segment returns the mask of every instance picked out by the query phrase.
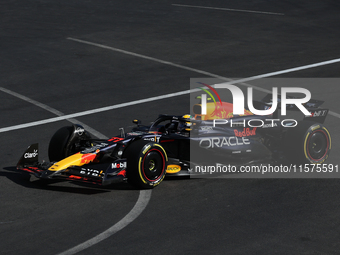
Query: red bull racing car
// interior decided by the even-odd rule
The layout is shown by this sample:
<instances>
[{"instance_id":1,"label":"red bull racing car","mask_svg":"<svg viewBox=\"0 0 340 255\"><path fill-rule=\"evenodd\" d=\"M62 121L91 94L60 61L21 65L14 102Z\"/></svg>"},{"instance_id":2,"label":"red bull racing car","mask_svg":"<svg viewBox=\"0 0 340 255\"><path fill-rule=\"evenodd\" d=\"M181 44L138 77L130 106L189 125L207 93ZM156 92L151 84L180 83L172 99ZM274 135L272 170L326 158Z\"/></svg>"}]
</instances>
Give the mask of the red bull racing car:
<instances>
[{"instance_id":1,"label":"red bull racing car","mask_svg":"<svg viewBox=\"0 0 340 255\"><path fill-rule=\"evenodd\" d=\"M194 106L194 117L187 115L182 116L166 115L160 115L151 125L143 126L139 120L132 121L137 125L129 132L124 133L106 140L93 139L89 133L80 125L74 125L60 128L53 136L50 141L48 152L50 163L46 162L42 163L38 161L39 149L37 144L30 145L20 159L17 165L17 169L30 173L41 179L59 179L107 185L112 183L126 181L139 188L152 188L161 183L165 176L189 176L193 165L208 161L226 162L234 165L257 164L263 162L293 162L314 164L323 163L329 155L331 147L331 138L329 132L323 123L329 110L318 108L320 100L317 105L314 101L309 109L312 115L301 121L286 120L284 123L275 116L256 116L249 113L242 116L234 116L227 113L228 118L218 119L200 116L200 103ZM224 103L225 108L230 108L232 104ZM265 105L269 102L263 101L261 105Z\"/></svg>"}]
</instances>

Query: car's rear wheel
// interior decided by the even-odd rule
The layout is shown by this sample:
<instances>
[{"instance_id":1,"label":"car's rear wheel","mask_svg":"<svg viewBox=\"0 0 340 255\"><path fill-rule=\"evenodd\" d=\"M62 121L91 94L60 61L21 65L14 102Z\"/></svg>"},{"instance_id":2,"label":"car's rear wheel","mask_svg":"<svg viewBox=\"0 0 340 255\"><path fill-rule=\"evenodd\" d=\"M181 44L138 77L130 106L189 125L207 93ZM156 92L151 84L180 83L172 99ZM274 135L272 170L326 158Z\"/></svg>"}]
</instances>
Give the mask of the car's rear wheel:
<instances>
[{"instance_id":1,"label":"car's rear wheel","mask_svg":"<svg viewBox=\"0 0 340 255\"><path fill-rule=\"evenodd\" d=\"M137 140L128 146L124 153L123 157L127 159L127 171L126 173L128 182L134 186L140 188L145 189L149 189L154 187L160 184L164 178L166 173L167 163L167 155L163 147L157 143L141 140Z\"/></svg>"},{"instance_id":2,"label":"car's rear wheel","mask_svg":"<svg viewBox=\"0 0 340 255\"><path fill-rule=\"evenodd\" d=\"M289 159L295 163L304 163L319 164L324 162L328 158L331 148L331 137L329 132L323 124L307 121L303 121L298 123L296 127L289 128L285 138L285 147L286 153Z\"/></svg>"}]
</instances>

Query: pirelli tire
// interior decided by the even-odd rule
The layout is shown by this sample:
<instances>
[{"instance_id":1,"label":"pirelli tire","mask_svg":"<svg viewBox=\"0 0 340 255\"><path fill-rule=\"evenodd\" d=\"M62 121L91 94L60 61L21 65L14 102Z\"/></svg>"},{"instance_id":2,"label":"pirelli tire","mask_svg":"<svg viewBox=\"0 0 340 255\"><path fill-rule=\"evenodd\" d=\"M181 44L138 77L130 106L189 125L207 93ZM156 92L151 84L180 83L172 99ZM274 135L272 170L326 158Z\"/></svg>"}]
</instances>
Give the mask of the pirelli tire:
<instances>
[{"instance_id":1,"label":"pirelli tire","mask_svg":"<svg viewBox=\"0 0 340 255\"><path fill-rule=\"evenodd\" d=\"M286 134L285 141L285 150L289 160L293 163L299 163L320 164L325 162L329 155L331 148L331 138L330 133L326 127L323 124L309 121L300 121L296 127L289 128Z\"/></svg>"},{"instance_id":2,"label":"pirelli tire","mask_svg":"<svg viewBox=\"0 0 340 255\"><path fill-rule=\"evenodd\" d=\"M90 134L80 125L76 124L72 126L67 126L63 127L56 131L56 133L52 137L49 144L48 153L49 158L50 162L54 162L59 161L67 157L80 151L80 141L85 141L91 138Z\"/></svg>"},{"instance_id":3,"label":"pirelli tire","mask_svg":"<svg viewBox=\"0 0 340 255\"><path fill-rule=\"evenodd\" d=\"M162 182L164 178L166 173L167 165L168 160L167 155L163 147L159 144L154 142L146 141L141 139L133 142L128 146L124 152L123 157L127 159L127 169L126 174L128 182L132 185L138 188L145 189L149 189L153 188L158 185Z\"/></svg>"},{"instance_id":4,"label":"pirelli tire","mask_svg":"<svg viewBox=\"0 0 340 255\"><path fill-rule=\"evenodd\" d=\"M50 141L48 151L49 158L50 162L59 161L66 157L66 153L65 149L68 142L72 134L73 130L72 126L65 126L67 127L63 127L56 131L56 132L52 137Z\"/></svg>"}]
</instances>

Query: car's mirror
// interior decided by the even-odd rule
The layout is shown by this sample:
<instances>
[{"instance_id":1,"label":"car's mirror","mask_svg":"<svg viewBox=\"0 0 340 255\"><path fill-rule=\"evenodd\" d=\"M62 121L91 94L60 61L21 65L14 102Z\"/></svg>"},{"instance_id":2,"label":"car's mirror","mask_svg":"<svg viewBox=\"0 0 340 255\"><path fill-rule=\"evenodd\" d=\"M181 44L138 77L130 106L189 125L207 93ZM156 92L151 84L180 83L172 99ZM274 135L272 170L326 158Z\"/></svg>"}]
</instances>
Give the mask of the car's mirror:
<instances>
[{"instance_id":1,"label":"car's mirror","mask_svg":"<svg viewBox=\"0 0 340 255\"><path fill-rule=\"evenodd\" d=\"M133 123L139 125L141 124L141 121L137 119L135 119L134 118Z\"/></svg>"}]
</instances>

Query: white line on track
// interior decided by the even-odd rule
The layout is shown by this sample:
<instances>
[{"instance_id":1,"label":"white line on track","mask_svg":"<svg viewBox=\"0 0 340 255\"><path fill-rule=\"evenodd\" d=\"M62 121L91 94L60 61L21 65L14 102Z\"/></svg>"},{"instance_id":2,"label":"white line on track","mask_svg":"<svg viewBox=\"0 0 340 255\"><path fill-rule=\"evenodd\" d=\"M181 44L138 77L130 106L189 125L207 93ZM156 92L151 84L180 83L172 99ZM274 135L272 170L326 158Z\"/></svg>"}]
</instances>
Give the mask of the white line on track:
<instances>
[{"instance_id":1,"label":"white line on track","mask_svg":"<svg viewBox=\"0 0 340 255\"><path fill-rule=\"evenodd\" d=\"M172 4L173 6L184 7L194 8L205 9L219 10L228 11L240 12L251 13L261 14L278 15L285 15L282 13L269 12L261 11L246 10L240 9L236 9L224 8L214 7L200 6L188 5L176 4Z\"/></svg>"},{"instance_id":2,"label":"white line on track","mask_svg":"<svg viewBox=\"0 0 340 255\"><path fill-rule=\"evenodd\" d=\"M8 221L4 222L0 222L0 224L6 224L14 222L15 221Z\"/></svg>"},{"instance_id":3,"label":"white line on track","mask_svg":"<svg viewBox=\"0 0 340 255\"><path fill-rule=\"evenodd\" d=\"M121 220L117 223L105 231L98 235L72 248L57 255L71 255L79 252L94 245L107 238L111 236L125 227L130 223L136 219L146 207L151 197L151 190L143 190L145 191L141 192L137 202L130 212Z\"/></svg>"},{"instance_id":4,"label":"white line on track","mask_svg":"<svg viewBox=\"0 0 340 255\"><path fill-rule=\"evenodd\" d=\"M2 87L0 87L0 91L2 91L15 97L39 107L56 115L60 117L62 116L65 117L65 115L61 112L55 109L44 104L39 102L20 94L7 89ZM104 135L85 124L79 121L72 118L67 118L67 117L63 120L67 120L70 122L74 124L79 124L83 126L86 130L98 138L102 139L106 139L108 138ZM19 126L22 128L26 128L30 126L31 125L24 124L22 125L17 125L17 127ZM7 130L15 130L16 126L13 126L12 129ZM1 131L4 132L6 131Z\"/></svg>"},{"instance_id":5,"label":"white line on track","mask_svg":"<svg viewBox=\"0 0 340 255\"><path fill-rule=\"evenodd\" d=\"M254 80L257 80L262 78L266 78L288 73L299 71L303 70L336 63L340 63L340 58L330 60L302 66L268 73L259 75L253 76L246 78L235 80L215 74L198 69L189 67L171 62L159 59L144 55L128 51L105 45L84 40L68 37L67 39L77 42L113 51L145 59L164 64L186 70L194 72L216 78L227 81L230 84L239 84ZM260 90L264 92L272 92L249 84L244 84L242 85L254 87L255 89ZM188 89L186 93L191 93Z\"/></svg>"},{"instance_id":6,"label":"white line on track","mask_svg":"<svg viewBox=\"0 0 340 255\"><path fill-rule=\"evenodd\" d=\"M190 89L186 91L178 92L149 98L133 101L126 103L119 104L90 110L76 113L67 115L60 115L59 117L55 117L43 120L22 124L4 128L0 128L0 133L35 126L44 124L51 123L63 120L67 120L83 116L97 113L111 110L138 104L150 102L167 98L173 97L190 93ZM7 93L9 91L8 90L0 87L0 90Z\"/></svg>"},{"instance_id":7,"label":"white line on track","mask_svg":"<svg viewBox=\"0 0 340 255\"><path fill-rule=\"evenodd\" d=\"M268 93L271 93L271 91L252 85L245 83L246 82L263 78L271 77L279 75L303 70L336 63L340 63L340 58L307 65L283 70L250 77L237 80L233 80L229 78L201 70L177 64L167 61L132 52L96 43L69 37L68 39L77 42L117 52L156 62L175 67L208 76L227 81L228 84L238 84L246 86L250 86L257 90ZM188 94L192 91L189 90L182 91L143 99L142 99L120 104L90 110L67 115L60 115L56 113L59 117L58 117L27 123L8 127L0 128L0 133L40 125L59 121L83 116L97 113L121 108L124 107L150 102L178 96ZM340 114L329 110L329 114L340 119ZM0 87L1 91L8 93L8 90Z\"/></svg>"}]
</instances>

